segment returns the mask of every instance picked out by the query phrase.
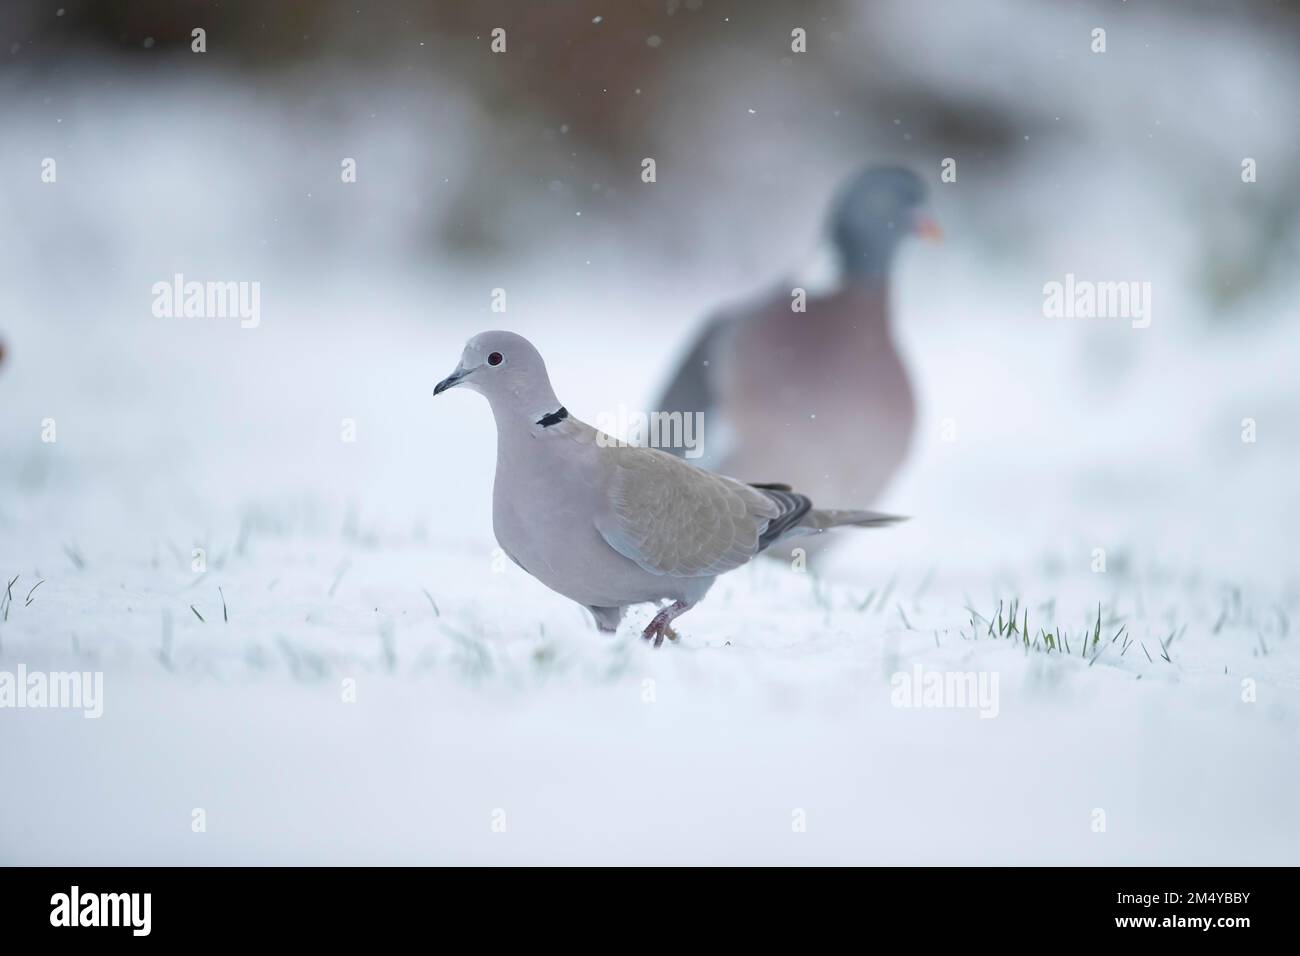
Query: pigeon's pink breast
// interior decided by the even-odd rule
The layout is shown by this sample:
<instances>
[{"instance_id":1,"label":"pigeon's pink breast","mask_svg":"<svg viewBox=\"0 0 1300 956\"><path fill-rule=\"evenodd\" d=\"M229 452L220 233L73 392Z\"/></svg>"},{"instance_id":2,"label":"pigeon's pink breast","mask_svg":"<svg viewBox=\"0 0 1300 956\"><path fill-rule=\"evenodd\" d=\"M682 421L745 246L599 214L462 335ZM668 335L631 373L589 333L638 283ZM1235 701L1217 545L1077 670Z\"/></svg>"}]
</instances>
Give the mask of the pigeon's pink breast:
<instances>
[{"instance_id":1,"label":"pigeon's pink breast","mask_svg":"<svg viewBox=\"0 0 1300 956\"><path fill-rule=\"evenodd\" d=\"M730 449L717 470L749 482L787 482L823 507L862 508L873 504L906 458L915 422L915 402L907 374L890 335L883 294L844 294L810 304L807 315L772 308L736 332L728 358L719 371Z\"/></svg>"}]
</instances>

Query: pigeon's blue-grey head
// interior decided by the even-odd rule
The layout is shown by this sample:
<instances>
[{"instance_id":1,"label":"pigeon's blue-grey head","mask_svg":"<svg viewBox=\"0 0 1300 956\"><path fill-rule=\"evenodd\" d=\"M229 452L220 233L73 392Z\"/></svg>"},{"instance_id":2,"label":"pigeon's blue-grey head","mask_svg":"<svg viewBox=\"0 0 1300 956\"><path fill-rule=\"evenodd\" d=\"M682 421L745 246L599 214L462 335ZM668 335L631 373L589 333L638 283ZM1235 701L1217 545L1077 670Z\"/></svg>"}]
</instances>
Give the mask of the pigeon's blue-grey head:
<instances>
[{"instance_id":1,"label":"pigeon's blue-grey head","mask_svg":"<svg viewBox=\"0 0 1300 956\"><path fill-rule=\"evenodd\" d=\"M513 332L495 330L481 333L468 340L456 369L435 386L434 396L461 385L485 395L496 413L517 413L529 416L552 413L560 407L552 389L544 362L539 352L527 339Z\"/></svg>"},{"instance_id":2,"label":"pigeon's blue-grey head","mask_svg":"<svg viewBox=\"0 0 1300 956\"><path fill-rule=\"evenodd\" d=\"M843 187L834 206L829 229L842 267L848 278L882 278L887 275L899 242L908 234L937 239L939 232L936 223L925 211L926 186L919 176L907 168L887 166L870 168L858 174Z\"/></svg>"}]
</instances>

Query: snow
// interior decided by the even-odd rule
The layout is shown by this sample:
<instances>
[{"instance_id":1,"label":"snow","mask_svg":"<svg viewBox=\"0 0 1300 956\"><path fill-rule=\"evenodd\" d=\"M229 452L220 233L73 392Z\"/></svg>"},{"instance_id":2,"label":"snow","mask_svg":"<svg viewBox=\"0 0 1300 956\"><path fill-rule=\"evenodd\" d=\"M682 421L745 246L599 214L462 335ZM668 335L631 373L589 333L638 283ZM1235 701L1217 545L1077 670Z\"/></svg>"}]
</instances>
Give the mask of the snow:
<instances>
[{"instance_id":1,"label":"snow","mask_svg":"<svg viewBox=\"0 0 1300 956\"><path fill-rule=\"evenodd\" d=\"M1112 651L1097 662L1027 653L1013 640L964 640L938 623L960 623L950 582L935 581L919 599L897 594L914 631L893 608L862 613L840 593L819 604L808 581L769 566L739 574L696 611L681 646L655 653L625 634L601 639L567 606L515 574L466 569L463 555L430 547L314 547L303 541L250 546L250 557L195 588L142 562L96 588L64 572L6 631L6 661L20 650L32 666L106 670L105 716L90 722L74 712L8 711L6 811L0 831L8 863L230 863L859 862L898 863L1076 862L1265 863L1293 860L1297 844L1290 809L1296 786L1293 654L1289 671L1253 654L1251 627L1208 633L1214 610L1175 586L1183 612L1200 621L1170 647L1175 665ZM915 667L990 671L1000 675L999 715L984 720L973 710L900 709L891 706L889 675ZM171 667L159 663L159 605L176 609ZM208 593L219 579L233 608L229 624L219 623ZM353 562L332 600L323 596L340 553ZM1241 674L1259 675L1259 702L1240 702ZM419 591L440 583L439 617ZM206 833L189 831L194 807L207 813ZM1094 807L1106 811L1106 833L1090 831ZM206 625L183 610L189 601L203 602ZM356 681L355 704L342 701L346 679ZM505 810L506 832L490 830L497 809ZM792 832L794 812L806 813L807 831ZM67 630L79 634L80 654L69 650Z\"/></svg>"}]
</instances>

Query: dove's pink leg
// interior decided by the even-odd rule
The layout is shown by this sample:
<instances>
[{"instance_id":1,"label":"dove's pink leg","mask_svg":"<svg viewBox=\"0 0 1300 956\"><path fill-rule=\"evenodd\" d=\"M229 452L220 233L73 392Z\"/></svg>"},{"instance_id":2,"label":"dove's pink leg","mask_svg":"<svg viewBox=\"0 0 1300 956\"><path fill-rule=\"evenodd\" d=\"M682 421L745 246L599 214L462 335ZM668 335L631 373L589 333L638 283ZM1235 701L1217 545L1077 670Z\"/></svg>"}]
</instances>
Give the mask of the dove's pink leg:
<instances>
[{"instance_id":1,"label":"dove's pink leg","mask_svg":"<svg viewBox=\"0 0 1300 956\"><path fill-rule=\"evenodd\" d=\"M661 646L666 635L675 640L677 636L670 626L672 621L691 607L683 601L677 601L658 612L643 631L642 637L647 640L653 638L655 647Z\"/></svg>"}]
</instances>

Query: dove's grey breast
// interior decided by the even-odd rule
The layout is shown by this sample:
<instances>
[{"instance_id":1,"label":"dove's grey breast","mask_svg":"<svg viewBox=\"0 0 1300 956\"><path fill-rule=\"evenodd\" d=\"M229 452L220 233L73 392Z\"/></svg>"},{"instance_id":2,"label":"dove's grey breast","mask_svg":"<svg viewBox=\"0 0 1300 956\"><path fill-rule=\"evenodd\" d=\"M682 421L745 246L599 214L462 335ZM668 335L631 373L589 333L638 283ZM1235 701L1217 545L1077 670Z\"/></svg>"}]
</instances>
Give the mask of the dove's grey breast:
<instances>
[{"instance_id":1,"label":"dove's grey breast","mask_svg":"<svg viewBox=\"0 0 1300 956\"><path fill-rule=\"evenodd\" d=\"M499 425L497 462L493 496L493 530L502 549L529 574L559 593L586 606L613 607L669 599L696 602L712 584L712 578L681 578L651 573L610 546L597 528L597 519L607 509L611 470L606 455L615 450L596 443L597 431L571 418L550 427L513 428Z\"/></svg>"}]
</instances>

